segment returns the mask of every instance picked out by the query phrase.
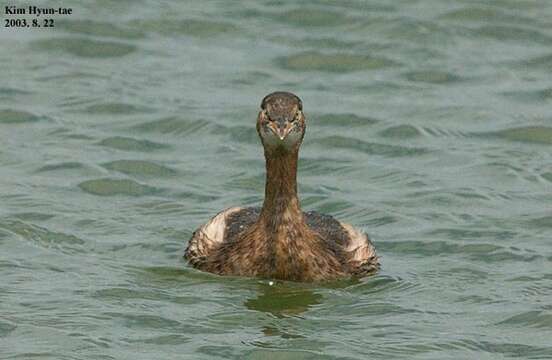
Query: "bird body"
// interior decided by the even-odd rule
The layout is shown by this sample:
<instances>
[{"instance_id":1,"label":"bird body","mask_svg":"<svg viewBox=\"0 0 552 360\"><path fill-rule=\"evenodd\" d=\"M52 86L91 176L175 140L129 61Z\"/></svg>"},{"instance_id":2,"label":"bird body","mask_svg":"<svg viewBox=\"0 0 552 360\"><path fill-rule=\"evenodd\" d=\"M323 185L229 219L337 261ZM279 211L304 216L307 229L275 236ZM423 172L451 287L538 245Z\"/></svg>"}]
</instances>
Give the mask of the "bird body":
<instances>
[{"instance_id":1,"label":"bird body","mask_svg":"<svg viewBox=\"0 0 552 360\"><path fill-rule=\"evenodd\" d=\"M263 100L257 122L257 129L264 147L267 171L264 202L262 208L247 208L235 207L224 210L194 232L184 255L193 267L206 271L223 275L253 276L296 281L319 281L336 279L352 275L360 276L373 273L379 268L379 262L373 245L366 234L329 216L314 212L302 212L297 194L296 174L299 148L305 132L306 124L301 101L297 96L286 92L278 92L267 95Z\"/></svg>"}]
</instances>

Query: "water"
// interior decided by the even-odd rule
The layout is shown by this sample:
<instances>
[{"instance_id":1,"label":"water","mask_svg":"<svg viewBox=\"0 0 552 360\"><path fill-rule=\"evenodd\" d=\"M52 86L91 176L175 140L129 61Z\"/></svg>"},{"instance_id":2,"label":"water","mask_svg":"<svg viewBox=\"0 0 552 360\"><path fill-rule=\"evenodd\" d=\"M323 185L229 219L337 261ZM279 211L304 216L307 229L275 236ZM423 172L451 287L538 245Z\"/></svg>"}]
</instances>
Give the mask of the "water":
<instances>
[{"instance_id":1,"label":"water","mask_svg":"<svg viewBox=\"0 0 552 360\"><path fill-rule=\"evenodd\" d=\"M5 29L0 30L0 358L9 359L546 359L552 358L552 153L552 2L515 0L397 1L224 1L176 2L99 0L71 2L75 15L56 18L55 29ZM254 124L261 97L274 90L290 90L302 97L309 123L300 161L300 192L304 209L326 212L370 232L382 259L382 272L370 278L322 285L294 284L212 276L189 268L181 257L191 231L221 209L235 205L258 205L263 197L264 163Z\"/></svg>"}]
</instances>

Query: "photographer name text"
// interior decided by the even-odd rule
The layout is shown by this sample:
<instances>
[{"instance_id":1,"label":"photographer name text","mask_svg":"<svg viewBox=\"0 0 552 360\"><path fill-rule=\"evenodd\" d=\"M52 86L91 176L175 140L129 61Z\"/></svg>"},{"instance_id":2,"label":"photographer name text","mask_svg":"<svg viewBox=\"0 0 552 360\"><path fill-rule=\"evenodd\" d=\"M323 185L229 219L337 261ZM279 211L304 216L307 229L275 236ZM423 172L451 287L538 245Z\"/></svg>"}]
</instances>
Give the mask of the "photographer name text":
<instances>
[{"instance_id":1,"label":"photographer name text","mask_svg":"<svg viewBox=\"0 0 552 360\"><path fill-rule=\"evenodd\" d=\"M22 7L12 6L5 6L5 15L34 15L38 17L42 15L71 15L74 9L70 8L59 7L57 8L47 8L35 6Z\"/></svg>"},{"instance_id":2,"label":"photographer name text","mask_svg":"<svg viewBox=\"0 0 552 360\"><path fill-rule=\"evenodd\" d=\"M5 20L4 27L11 28L27 28L31 27L35 28L46 27L54 27L54 19L49 16L64 15L73 15L73 9L68 7L41 7L32 5L23 7L21 6L9 5L4 7L4 14L8 16ZM25 18L30 16L32 19Z\"/></svg>"}]
</instances>

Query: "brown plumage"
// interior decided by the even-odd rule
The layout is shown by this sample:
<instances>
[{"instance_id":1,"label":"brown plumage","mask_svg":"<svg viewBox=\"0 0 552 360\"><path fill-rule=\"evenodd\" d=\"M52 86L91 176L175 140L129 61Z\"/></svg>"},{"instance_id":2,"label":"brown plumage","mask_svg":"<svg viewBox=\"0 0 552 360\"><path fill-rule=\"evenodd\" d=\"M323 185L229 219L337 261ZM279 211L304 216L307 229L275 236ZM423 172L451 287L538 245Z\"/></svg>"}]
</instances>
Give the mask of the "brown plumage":
<instances>
[{"instance_id":1,"label":"brown plumage","mask_svg":"<svg viewBox=\"0 0 552 360\"><path fill-rule=\"evenodd\" d=\"M221 212L194 232L184 255L193 267L206 271L223 275L255 276L293 281L318 281L335 279L351 275L360 276L374 273L380 267L375 249L367 235L329 216L313 212L302 213L297 194L296 174L299 148L305 133L306 125L301 99L288 92L274 92L263 99L257 122L257 130L263 144L266 162L266 177L265 198L262 208L230 208Z\"/></svg>"}]
</instances>

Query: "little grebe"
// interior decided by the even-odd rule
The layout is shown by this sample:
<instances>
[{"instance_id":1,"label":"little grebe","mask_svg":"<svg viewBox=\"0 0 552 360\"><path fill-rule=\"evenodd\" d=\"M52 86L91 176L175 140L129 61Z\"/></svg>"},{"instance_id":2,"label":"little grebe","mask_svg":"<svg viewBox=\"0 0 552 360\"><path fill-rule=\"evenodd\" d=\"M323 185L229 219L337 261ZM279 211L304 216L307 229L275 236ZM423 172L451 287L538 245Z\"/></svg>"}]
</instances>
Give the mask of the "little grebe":
<instances>
[{"instance_id":1,"label":"little grebe","mask_svg":"<svg viewBox=\"0 0 552 360\"><path fill-rule=\"evenodd\" d=\"M296 174L299 148L305 133L306 123L301 101L296 95L286 92L274 92L263 99L257 121L257 131L263 144L266 163L266 175L265 198L262 208L251 208L235 207L224 210L194 232L185 252L185 257L195 268L222 275L254 276L295 281L319 281L335 279L351 275L360 276L373 273L379 269L378 258L373 245L366 234L329 216L312 211L302 213L297 194Z\"/></svg>"}]
</instances>

